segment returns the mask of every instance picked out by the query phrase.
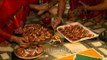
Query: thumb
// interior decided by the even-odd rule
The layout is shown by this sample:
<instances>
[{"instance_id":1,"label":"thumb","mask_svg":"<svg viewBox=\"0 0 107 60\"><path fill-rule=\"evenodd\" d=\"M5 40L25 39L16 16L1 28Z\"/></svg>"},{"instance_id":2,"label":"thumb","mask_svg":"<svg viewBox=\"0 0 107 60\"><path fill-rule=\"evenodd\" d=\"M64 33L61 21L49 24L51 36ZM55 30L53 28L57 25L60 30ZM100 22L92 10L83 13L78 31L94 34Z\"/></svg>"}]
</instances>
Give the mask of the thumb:
<instances>
[{"instance_id":1,"label":"thumb","mask_svg":"<svg viewBox=\"0 0 107 60\"><path fill-rule=\"evenodd\" d=\"M24 43L25 41L25 43L29 42L26 38L22 38L22 42Z\"/></svg>"}]
</instances>

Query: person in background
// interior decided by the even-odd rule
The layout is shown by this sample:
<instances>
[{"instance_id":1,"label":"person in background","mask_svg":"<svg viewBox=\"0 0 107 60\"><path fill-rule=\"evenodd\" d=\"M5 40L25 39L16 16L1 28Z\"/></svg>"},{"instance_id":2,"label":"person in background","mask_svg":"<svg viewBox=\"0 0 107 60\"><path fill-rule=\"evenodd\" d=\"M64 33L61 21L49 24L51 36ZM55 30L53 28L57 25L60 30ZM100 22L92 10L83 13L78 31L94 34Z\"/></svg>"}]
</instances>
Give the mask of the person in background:
<instances>
[{"instance_id":1,"label":"person in background","mask_svg":"<svg viewBox=\"0 0 107 60\"><path fill-rule=\"evenodd\" d=\"M77 20L78 19L80 19L85 20L95 18L93 19L98 20L102 18L103 17L101 17L104 12L100 11L90 11L84 10L84 9L81 3L80 4L80 0L75 0L71 0L69 1L70 7L68 14L68 20L73 22ZM56 28L62 21L61 22L62 18L62 17L64 13L64 11L66 7L65 8L66 2L66 0L59 0L59 2L58 6L59 4L58 9L58 17L50 24L54 27L52 28ZM81 0L83 2L86 4L90 5L91 6L96 5L103 2L102 0Z\"/></svg>"},{"instance_id":2,"label":"person in background","mask_svg":"<svg viewBox=\"0 0 107 60\"><path fill-rule=\"evenodd\" d=\"M64 13L66 6L66 0L58 0L58 9L57 16L54 20L54 21L51 22L51 25L54 30L58 25L60 25L62 22L62 17Z\"/></svg>"},{"instance_id":3,"label":"person in background","mask_svg":"<svg viewBox=\"0 0 107 60\"><path fill-rule=\"evenodd\" d=\"M36 6L35 4L30 5L32 6L30 7L36 10L38 10L38 15L40 15L44 13L44 12L48 12L51 13L50 10L54 9L53 6L55 6L58 0L39 0L36 2Z\"/></svg>"},{"instance_id":4,"label":"person in background","mask_svg":"<svg viewBox=\"0 0 107 60\"><path fill-rule=\"evenodd\" d=\"M24 32L22 31L23 23L25 22L26 18L28 15L30 8L33 9L37 8L38 4L37 5L38 0L0 0L0 42L2 42L6 40L10 40L10 41L18 43L20 46L24 46L22 47L29 45L27 44L28 40L26 38L22 37L20 37L13 35L14 30L18 29L20 32ZM53 6L51 5L47 4L49 5L47 6ZM38 10L40 8L39 6ZM47 11L44 9L43 9L43 10ZM46 2L47 0L44 1Z\"/></svg>"},{"instance_id":5,"label":"person in background","mask_svg":"<svg viewBox=\"0 0 107 60\"><path fill-rule=\"evenodd\" d=\"M80 2L83 6L85 9L90 10L107 10L107 0L103 0L103 2L96 5L90 6L81 1Z\"/></svg>"}]
</instances>

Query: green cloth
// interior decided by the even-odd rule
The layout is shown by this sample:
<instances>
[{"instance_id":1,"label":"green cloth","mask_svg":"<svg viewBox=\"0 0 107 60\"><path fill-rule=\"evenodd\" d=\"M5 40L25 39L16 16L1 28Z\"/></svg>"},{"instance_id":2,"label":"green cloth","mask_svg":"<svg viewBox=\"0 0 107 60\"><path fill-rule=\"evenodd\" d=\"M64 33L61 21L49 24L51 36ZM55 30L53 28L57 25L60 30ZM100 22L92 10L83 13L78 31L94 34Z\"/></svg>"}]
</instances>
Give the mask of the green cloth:
<instances>
[{"instance_id":1,"label":"green cloth","mask_svg":"<svg viewBox=\"0 0 107 60\"><path fill-rule=\"evenodd\" d=\"M78 54L77 53L75 60L102 60L99 58L97 58L86 56Z\"/></svg>"}]
</instances>

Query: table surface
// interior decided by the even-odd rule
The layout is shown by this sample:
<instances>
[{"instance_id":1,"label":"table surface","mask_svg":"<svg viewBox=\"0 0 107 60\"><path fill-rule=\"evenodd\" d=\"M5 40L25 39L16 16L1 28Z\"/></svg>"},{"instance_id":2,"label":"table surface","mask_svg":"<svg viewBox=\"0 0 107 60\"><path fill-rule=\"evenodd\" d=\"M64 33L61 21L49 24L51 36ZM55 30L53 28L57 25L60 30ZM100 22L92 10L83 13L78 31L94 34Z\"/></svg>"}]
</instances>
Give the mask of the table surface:
<instances>
[{"instance_id":1,"label":"table surface","mask_svg":"<svg viewBox=\"0 0 107 60\"><path fill-rule=\"evenodd\" d=\"M71 42L69 42L65 39L63 39L63 43L58 45L57 47L55 46L53 46L47 42L48 43L44 44L43 45L45 49L44 50L44 54L39 58L33 59L36 60L57 60L57 58L59 58L58 56L62 56L62 55L65 56L68 54L69 56L69 54L73 54L75 52L72 52L64 46L64 44L69 43ZM107 51L107 42L104 42L100 40L97 39L99 38L95 38L93 39L87 40L80 42L79 43L83 44L85 47L90 48L94 48L96 50L105 57L105 58L107 58L107 55L106 55L98 49L101 48L105 48ZM89 20L84 22L84 20L82 23L82 20L79 20L77 21L81 23L92 31L99 34L100 33L105 30L107 30L106 26L107 28L107 20L104 20L106 21L102 24L98 25L94 24L95 22L96 21ZM11 58L7 60L22 60L20 59L19 58L15 56L13 52L8 52L8 53L10 57ZM32 20L33 21L38 20L40 19L35 18L35 15L34 17L35 13L34 15L30 15L32 16L27 19L31 21ZM103 45L99 46L95 46L91 44L94 42L99 42ZM12 47L15 47L15 45L14 43ZM1 57L0 55L0 60L3 60ZM58 53L61 49L62 52ZM56 58L56 55L54 54L58 54L58 55ZM77 52L79 50L78 48ZM107 59L105 59L106 60L107 60Z\"/></svg>"},{"instance_id":2,"label":"table surface","mask_svg":"<svg viewBox=\"0 0 107 60\"><path fill-rule=\"evenodd\" d=\"M43 45L44 51L43 55L40 56L39 58L36 58L32 60L57 60L58 58L63 57L70 55L70 54L73 54L77 52L73 52L71 51L67 47L64 46L64 44L71 43L66 40L66 39L63 39L63 41L62 44L59 44L56 46L51 45L49 42L43 43L42 45ZM107 55L104 54L103 52L100 51L100 52L98 48L104 48L107 49L107 44L104 42L103 41L97 39L98 38L90 39L90 40L85 40L85 41L82 41L78 43L83 44L86 48L92 48L99 52L100 54L103 55L105 58L107 58ZM10 57L11 59L10 60L23 60L15 56L15 54L13 52L12 53L7 53L10 54ZM102 45L99 46L94 46L94 45L92 45L93 42L100 42ZM80 48L77 48L75 51L77 51L80 50ZM75 47L75 44L74 47ZM76 44L76 43L75 43ZM1 57L0 57L1 58ZM1 60L1 59L0 60Z\"/></svg>"}]
</instances>

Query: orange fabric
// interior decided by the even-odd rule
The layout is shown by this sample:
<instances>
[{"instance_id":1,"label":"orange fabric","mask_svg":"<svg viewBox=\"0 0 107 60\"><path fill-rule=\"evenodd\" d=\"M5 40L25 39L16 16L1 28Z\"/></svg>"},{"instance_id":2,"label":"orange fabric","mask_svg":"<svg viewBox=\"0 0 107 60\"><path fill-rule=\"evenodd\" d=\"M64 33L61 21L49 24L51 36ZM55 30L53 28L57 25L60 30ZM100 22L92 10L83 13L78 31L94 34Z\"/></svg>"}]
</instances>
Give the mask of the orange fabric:
<instances>
[{"instance_id":1,"label":"orange fabric","mask_svg":"<svg viewBox=\"0 0 107 60\"><path fill-rule=\"evenodd\" d=\"M87 56L97 58L102 58L100 59L104 58L102 55L95 50L93 49L88 49L88 50L77 53L85 56ZM59 60L74 60L76 56L76 54L71 54L73 55L68 56L58 59Z\"/></svg>"},{"instance_id":2,"label":"orange fabric","mask_svg":"<svg viewBox=\"0 0 107 60\"><path fill-rule=\"evenodd\" d=\"M74 56L76 55L72 55L68 56L57 60L74 60Z\"/></svg>"},{"instance_id":3,"label":"orange fabric","mask_svg":"<svg viewBox=\"0 0 107 60\"><path fill-rule=\"evenodd\" d=\"M79 54L83 54L84 55L93 57L98 58L103 58L103 56L98 53L98 52L93 49L91 49L84 51L79 53Z\"/></svg>"}]
</instances>

